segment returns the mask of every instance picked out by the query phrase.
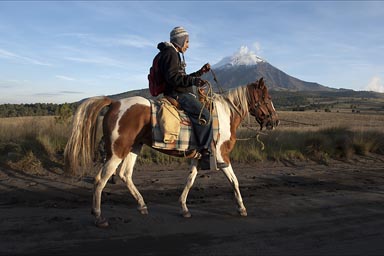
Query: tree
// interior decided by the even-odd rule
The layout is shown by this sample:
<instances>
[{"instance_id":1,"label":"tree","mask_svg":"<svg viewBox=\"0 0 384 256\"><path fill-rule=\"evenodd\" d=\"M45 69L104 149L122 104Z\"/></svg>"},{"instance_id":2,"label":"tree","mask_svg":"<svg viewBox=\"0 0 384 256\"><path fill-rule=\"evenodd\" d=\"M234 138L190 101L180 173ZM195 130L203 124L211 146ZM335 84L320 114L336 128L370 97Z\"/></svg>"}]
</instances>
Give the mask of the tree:
<instances>
[{"instance_id":1,"label":"tree","mask_svg":"<svg viewBox=\"0 0 384 256\"><path fill-rule=\"evenodd\" d=\"M71 106L67 103L63 103L58 109L56 114L55 121L58 123L68 123L71 118L73 114L73 112Z\"/></svg>"}]
</instances>

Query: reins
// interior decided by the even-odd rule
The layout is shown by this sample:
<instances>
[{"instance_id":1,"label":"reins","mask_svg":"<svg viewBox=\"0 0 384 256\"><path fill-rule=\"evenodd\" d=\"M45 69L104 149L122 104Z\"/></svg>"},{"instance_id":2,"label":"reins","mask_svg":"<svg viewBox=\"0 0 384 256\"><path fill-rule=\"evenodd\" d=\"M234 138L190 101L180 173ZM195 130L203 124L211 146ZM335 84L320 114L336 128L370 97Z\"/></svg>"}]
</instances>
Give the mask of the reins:
<instances>
[{"instance_id":1,"label":"reins","mask_svg":"<svg viewBox=\"0 0 384 256\"><path fill-rule=\"evenodd\" d=\"M199 91L199 94L202 99L202 107L199 114L199 122L201 125L205 125L211 122L212 118L213 107L214 95L212 87L212 86L208 81L208 86L207 93L205 94ZM210 116L209 120L204 120L206 119L202 118L202 114L204 110L204 108L207 108L210 114Z\"/></svg>"},{"instance_id":2,"label":"reins","mask_svg":"<svg viewBox=\"0 0 384 256\"><path fill-rule=\"evenodd\" d=\"M208 88L207 92L206 94L202 93L200 93L200 95L203 99L203 106L200 111L199 116L199 123L202 125L204 125L208 123L212 120L212 115L210 115L210 119L208 120L203 119L202 117L202 113L204 109L204 104L208 105L207 109L209 110L210 114L212 114L213 108L214 94L213 90L213 86L207 80ZM222 87L219 83L216 75L212 68L210 70L212 74L214 81L215 81L219 91L219 94L225 93ZM235 108L236 111L238 112L239 111Z\"/></svg>"},{"instance_id":3,"label":"reins","mask_svg":"<svg viewBox=\"0 0 384 256\"><path fill-rule=\"evenodd\" d=\"M217 79L215 72L214 73L213 69L210 69L211 72L213 76L213 78L216 83L219 90L219 92L221 95L224 91L220 85Z\"/></svg>"},{"instance_id":4,"label":"reins","mask_svg":"<svg viewBox=\"0 0 384 256\"><path fill-rule=\"evenodd\" d=\"M257 128L251 127L249 124L246 126L243 127L250 130L257 132L256 133L254 136L243 138L236 138L237 141L247 141L252 139L256 139L257 142L261 144L261 148L262 152L265 148L265 147L264 143L260 140L259 136L262 135L268 135L267 133L261 132L262 131L255 129Z\"/></svg>"},{"instance_id":5,"label":"reins","mask_svg":"<svg viewBox=\"0 0 384 256\"><path fill-rule=\"evenodd\" d=\"M311 126L320 126L317 124L313 124L305 123L294 121L289 120L285 119L278 119L281 121L292 123L304 125Z\"/></svg>"},{"instance_id":6,"label":"reins","mask_svg":"<svg viewBox=\"0 0 384 256\"><path fill-rule=\"evenodd\" d=\"M213 89L211 83L207 82L207 85L208 89L206 94L200 93L200 95L203 99L203 102L209 107L207 107L210 113L212 113L212 112L214 97ZM260 135L267 135L267 134L255 129L256 128L251 127L248 122L248 125L243 127L256 132L255 136L244 138L236 138L237 141L245 141L253 139L256 139L257 142L261 144L261 148L262 152L265 148L265 144L259 139ZM217 79L216 75L212 69L210 70L213 76L214 81L215 81L219 91L219 94L222 94L224 91L220 85ZM202 118L201 118L204 107L205 106L203 106L200 112L199 117L199 122L201 122L201 124L209 123L212 119L212 115L210 115L210 119L209 122L208 122ZM232 104L233 108L239 115L239 116L243 116L242 114L235 105L231 102L228 103ZM257 108L260 106L255 104L255 108ZM252 97L251 101L254 103L254 99Z\"/></svg>"},{"instance_id":7,"label":"reins","mask_svg":"<svg viewBox=\"0 0 384 256\"><path fill-rule=\"evenodd\" d=\"M236 138L237 141L247 141L253 139L257 139L255 140L261 144L261 150L262 152L265 148L265 147L264 143L259 139L260 134L258 132L255 136L246 138Z\"/></svg>"}]
</instances>

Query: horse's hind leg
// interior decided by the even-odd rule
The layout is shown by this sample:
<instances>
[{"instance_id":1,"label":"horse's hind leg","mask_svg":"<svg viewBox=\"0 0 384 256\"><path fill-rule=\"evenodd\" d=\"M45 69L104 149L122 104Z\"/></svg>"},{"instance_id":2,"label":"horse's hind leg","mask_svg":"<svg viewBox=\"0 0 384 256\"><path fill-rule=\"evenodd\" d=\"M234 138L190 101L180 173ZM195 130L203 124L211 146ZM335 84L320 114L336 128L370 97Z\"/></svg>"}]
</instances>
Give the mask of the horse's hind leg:
<instances>
[{"instance_id":1,"label":"horse's hind leg","mask_svg":"<svg viewBox=\"0 0 384 256\"><path fill-rule=\"evenodd\" d=\"M231 185L234 191L235 197L237 201L238 207L238 211L241 216L247 216L247 212L243 202L239 187L239 183L237 178L233 170L231 165L228 165L230 166L220 169L223 171Z\"/></svg>"},{"instance_id":2,"label":"horse's hind leg","mask_svg":"<svg viewBox=\"0 0 384 256\"><path fill-rule=\"evenodd\" d=\"M101 169L95 178L94 184L93 201L92 213L95 215L96 219L96 225L101 226L99 227L104 227L108 226L108 222L101 216L101 195L104 188L108 180L114 173L121 161L121 159L115 156L112 156L112 158L108 160L105 164Z\"/></svg>"},{"instance_id":3,"label":"horse's hind leg","mask_svg":"<svg viewBox=\"0 0 384 256\"><path fill-rule=\"evenodd\" d=\"M141 214L148 214L147 206L146 205L144 200L142 196L133 182L132 178L133 170L137 157L137 153L135 152L139 152L141 147L140 147L129 153L124 160L121 169L119 173L120 178L126 183L128 189L132 195L136 200L138 204L138 208L137 208Z\"/></svg>"},{"instance_id":4,"label":"horse's hind leg","mask_svg":"<svg viewBox=\"0 0 384 256\"><path fill-rule=\"evenodd\" d=\"M194 182L198 172L197 169L197 160L193 159L192 160L192 161L190 169L190 173L188 177L187 182L184 188L179 200L181 204L182 209L182 213L183 217L187 218L191 217L191 215L188 208L186 204L187 197L191 187L193 186Z\"/></svg>"}]
</instances>

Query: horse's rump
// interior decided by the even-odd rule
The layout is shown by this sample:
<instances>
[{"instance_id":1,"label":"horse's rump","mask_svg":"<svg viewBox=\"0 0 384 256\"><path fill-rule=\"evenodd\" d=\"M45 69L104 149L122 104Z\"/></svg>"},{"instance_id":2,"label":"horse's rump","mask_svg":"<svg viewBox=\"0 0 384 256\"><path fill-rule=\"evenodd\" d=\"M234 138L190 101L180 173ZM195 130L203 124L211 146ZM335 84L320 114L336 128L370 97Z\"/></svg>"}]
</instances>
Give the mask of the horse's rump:
<instances>
[{"instance_id":1,"label":"horse's rump","mask_svg":"<svg viewBox=\"0 0 384 256\"><path fill-rule=\"evenodd\" d=\"M196 138L189 118L184 111L178 110L179 117L174 119L180 123L179 133L177 137L174 141L168 141L164 142L164 134L160 126L160 116L159 112L162 102L150 100L151 104L151 112L152 134L152 147L158 149L169 150L173 150L184 151L197 148ZM213 141L216 141L218 137L219 125L218 118L216 109L212 114Z\"/></svg>"}]
</instances>

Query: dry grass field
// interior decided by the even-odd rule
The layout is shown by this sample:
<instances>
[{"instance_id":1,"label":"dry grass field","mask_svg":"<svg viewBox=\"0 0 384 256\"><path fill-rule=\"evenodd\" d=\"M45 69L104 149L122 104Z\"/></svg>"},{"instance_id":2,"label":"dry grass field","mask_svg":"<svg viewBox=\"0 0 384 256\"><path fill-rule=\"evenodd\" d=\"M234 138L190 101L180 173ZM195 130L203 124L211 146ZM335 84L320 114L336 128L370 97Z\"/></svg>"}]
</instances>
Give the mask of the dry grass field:
<instances>
[{"instance_id":1,"label":"dry grass field","mask_svg":"<svg viewBox=\"0 0 384 256\"><path fill-rule=\"evenodd\" d=\"M344 149L351 152L345 152L342 156L348 156L356 150L356 143L365 148L359 152L364 154L370 152L377 153L384 144L383 138L384 114L377 111L362 111L358 113L341 109L331 112L309 110L305 111L277 111L281 120L279 127L273 131L262 131L258 141L247 138L255 137L257 125L254 119L250 117L244 121L238 135L239 141L232 154L234 162L243 162L262 161L267 159L278 160L290 158L303 159L310 157L313 152L306 152L305 147L310 147L312 142L324 144L323 149L329 157L333 157L334 142L343 143L347 140L352 141L351 145L352 149ZM33 158L42 165L46 166L53 162L56 167L62 163L62 154L71 129L70 123L58 123L53 116L45 116L41 117L24 117L0 118L0 163L11 163L16 169L17 163L31 162ZM144 146L142 155L139 159L139 164L153 162L167 164L176 161L184 161L157 152ZM265 151L260 150L260 142L265 144ZM22 164L20 168L24 168L25 164ZM348 139L340 139L344 136Z\"/></svg>"},{"instance_id":2,"label":"dry grass field","mask_svg":"<svg viewBox=\"0 0 384 256\"><path fill-rule=\"evenodd\" d=\"M237 214L232 190L223 174L216 171L200 171L187 201L193 217L187 220L180 216L178 199L188 176L187 162L176 162L169 158L157 159L165 156L144 150L135 169L134 181L149 206L149 215L144 216L135 211L136 203L121 180L114 184L108 183L102 195L102 209L111 224L108 229L96 228L90 213L94 173L90 172L80 176L68 176L63 171L62 154L71 126L56 122L53 117L0 118L0 255L104 255L122 253L133 255L336 255L381 255L384 250L384 133L384 114L373 111L362 111L355 113L346 110L329 112L311 111L298 112L290 111L278 111L282 122L275 131L264 131L259 137L265 145L265 150L260 150L260 143L254 140L239 140L232 155L233 167L238 178L248 216L244 218ZM238 135L242 138L253 137L256 131L243 128Z\"/></svg>"},{"instance_id":3,"label":"dry grass field","mask_svg":"<svg viewBox=\"0 0 384 256\"><path fill-rule=\"evenodd\" d=\"M280 111L279 114L280 119L282 120L278 129L285 130L293 129L300 130L318 130L328 128L341 127L350 129L356 131L382 131L384 126L384 113L371 112L363 113L355 113L343 111L344 112L318 112L311 110L313 111Z\"/></svg>"}]
</instances>

